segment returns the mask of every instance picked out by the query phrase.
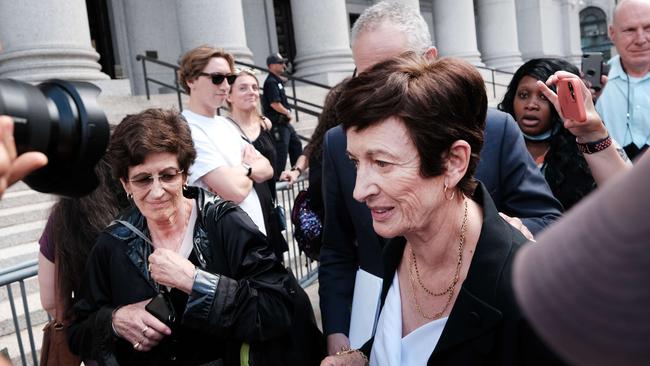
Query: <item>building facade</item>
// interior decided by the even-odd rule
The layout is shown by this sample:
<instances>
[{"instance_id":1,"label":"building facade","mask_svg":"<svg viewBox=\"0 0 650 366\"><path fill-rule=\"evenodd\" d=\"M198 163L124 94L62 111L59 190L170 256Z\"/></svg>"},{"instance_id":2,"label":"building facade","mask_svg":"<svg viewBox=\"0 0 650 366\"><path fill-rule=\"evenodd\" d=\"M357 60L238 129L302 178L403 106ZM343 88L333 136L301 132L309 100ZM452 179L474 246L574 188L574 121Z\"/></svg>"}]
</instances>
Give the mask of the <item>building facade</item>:
<instances>
[{"instance_id":1,"label":"building facade","mask_svg":"<svg viewBox=\"0 0 650 366\"><path fill-rule=\"evenodd\" d=\"M279 51L291 60L294 75L333 85L354 70L349 43L350 26L363 10L375 2L370 0L26 0L17 1L0 0L0 42L5 50L0 55L0 76L30 81L38 81L50 78L85 80L129 79L133 94L142 94L144 90L143 71L135 56L139 54L151 56L175 64L183 52L202 44L218 45L233 53L238 60L263 66L267 54ZM606 31L614 5L614 0L395 0L419 7L428 24L435 44L442 56L461 57L478 66L510 71L515 69L525 60L536 57L563 57L579 65L582 49L610 51ZM153 65L147 71L152 78L171 79L170 71Z\"/></svg>"}]
</instances>

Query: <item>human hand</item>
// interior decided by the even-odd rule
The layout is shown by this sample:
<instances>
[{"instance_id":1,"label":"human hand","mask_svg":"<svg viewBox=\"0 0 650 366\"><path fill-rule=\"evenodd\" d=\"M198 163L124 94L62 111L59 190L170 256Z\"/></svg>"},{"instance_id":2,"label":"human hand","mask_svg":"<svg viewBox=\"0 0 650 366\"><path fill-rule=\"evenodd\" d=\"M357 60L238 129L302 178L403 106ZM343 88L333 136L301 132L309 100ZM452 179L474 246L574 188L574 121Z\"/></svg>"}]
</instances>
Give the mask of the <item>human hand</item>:
<instances>
[{"instance_id":1,"label":"human hand","mask_svg":"<svg viewBox=\"0 0 650 366\"><path fill-rule=\"evenodd\" d=\"M7 116L0 116L0 198L6 189L17 181L22 179L31 172L46 165L48 160L46 156L39 152L28 152L17 156L16 147L13 134L14 130L13 120Z\"/></svg>"},{"instance_id":2,"label":"human hand","mask_svg":"<svg viewBox=\"0 0 650 366\"><path fill-rule=\"evenodd\" d=\"M290 185L294 184L300 176L300 172L297 170L285 170L280 174L279 181L284 181L286 182Z\"/></svg>"},{"instance_id":3,"label":"human hand","mask_svg":"<svg viewBox=\"0 0 650 366\"><path fill-rule=\"evenodd\" d=\"M601 75L601 89L597 90L593 88L590 81L584 78L584 76L582 72L581 73L581 78L582 80L589 90L591 94L593 103L595 104L597 100L600 96L601 95L608 80L608 76L604 74Z\"/></svg>"},{"instance_id":4,"label":"human hand","mask_svg":"<svg viewBox=\"0 0 650 366\"><path fill-rule=\"evenodd\" d=\"M595 109L591 95L586 86L577 75L564 71L558 71L548 79L545 83L541 81L537 81L537 85L539 89L553 105L564 122L564 127L568 129L573 135L577 137L578 142L587 142L596 141L607 137L608 133L599 115ZM580 86L583 96L583 102L586 114L586 121L580 122L567 118L562 114L558 96L547 86L557 84L559 80L571 78L580 81Z\"/></svg>"},{"instance_id":5,"label":"human hand","mask_svg":"<svg viewBox=\"0 0 650 366\"><path fill-rule=\"evenodd\" d=\"M507 222L516 229L520 231L524 236L524 237L530 241L535 241L533 235L523 223L520 219L515 217L511 217L503 213L499 212L499 215Z\"/></svg>"},{"instance_id":6,"label":"human hand","mask_svg":"<svg viewBox=\"0 0 650 366\"><path fill-rule=\"evenodd\" d=\"M287 123L291 123L293 119L293 115L290 111L287 115L285 115L287 118Z\"/></svg>"},{"instance_id":7,"label":"human hand","mask_svg":"<svg viewBox=\"0 0 650 366\"><path fill-rule=\"evenodd\" d=\"M143 301L118 308L114 313L112 319L112 325L118 336L126 340L132 344L135 350L143 352L147 352L157 345L166 336L171 335L171 329L148 312L146 311L145 306L152 299L148 299Z\"/></svg>"},{"instance_id":8,"label":"human hand","mask_svg":"<svg viewBox=\"0 0 650 366\"><path fill-rule=\"evenodd\" d=\"M334 333L327 336L327 347L329 355L334 355L338 352L342 350L350 349L350 342L348 337L343 333Z\"/></svg>"},{"instance_id":9,"label":"human hand","mask_svg":"<svg viewBox=\"0 0 650 366\"><path fill-rule=\"evenodd\" d=\"M258 160L261 155L255 148L252 144L247 144L242 152L242 163L244 163L248 165L253 165L256 160Z\"/></svg>"},{"instance_id":10,"label":"human hand","mask_svg":"<svg viewBox=\"0 0 650 366\"><path fill-rule=\"evenodd\" d=\"M158 248L148 257L149 265L148 269L153 280L161 285L176 288L188 294L191 293L193 285L196 268L191 262L174 251L163 248Z\"/></svg>"},{"instance_id":11,"label":"human hand","mask_svg":"<svg viewBox=\"0 0 650 366\"><path fill-rule=\"evenodd\" d=\"M352 351L342 352L341 353L326 357L320 364L322 366L364 366L368 365L368 361L361 351L356 350Z\"/></svg>"}]
</instances>

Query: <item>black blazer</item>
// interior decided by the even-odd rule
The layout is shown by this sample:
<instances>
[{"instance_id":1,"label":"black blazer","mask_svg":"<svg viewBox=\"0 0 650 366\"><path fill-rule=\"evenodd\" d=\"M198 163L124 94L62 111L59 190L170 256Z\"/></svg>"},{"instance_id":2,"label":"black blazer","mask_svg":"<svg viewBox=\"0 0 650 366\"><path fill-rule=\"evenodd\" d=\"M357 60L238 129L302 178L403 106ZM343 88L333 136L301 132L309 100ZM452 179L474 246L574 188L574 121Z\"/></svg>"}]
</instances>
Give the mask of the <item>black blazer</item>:
<instances>
[{"instance_id":1,"label":"black blazer","mask_svg":"<svg viewBox=\"0 0 650 366\"><path fill-rule=\"evenodd\" d=\"M323 191L325 206L323 245L320 252L319 285L320 303L324 334L341 333L348 334L353 293L356 270L360 267L377 276L382 276L381 255L383 240L374 232L371 215L365 204L357 202L352 196L356 178L356 171L346 154L346 136L340 125L327 131L323 145ZM487 113L484 144L475 176L484 183L499 211L508 215L521 218L525 225L535 234L554 221L561 215L561 205L554 197L548 185L527 150L520 130L510 115L490 108Z\"/></svg>"},{"instance_id":2,"label":"black blazer","mask_svg":"<svg viewBox=\"0 0 650 366\"><path fill-rule=\"evenodd\" d=\"M477 246L466 279L463 283L438 343L428 361L428 365L556 365L562 363L539 339L529 326L515 300L511 277L513 260L516 252L526 241L523 235L500 217L493 202L482 183L477 188L473 198L483 209L483 223ZM385 246L383 254L385 279L383 283L381 302L382 307L403 254L406 242L402 236L389 241ZM363 348L369 357L373 338Z\"/></svg>"}]
</instances>

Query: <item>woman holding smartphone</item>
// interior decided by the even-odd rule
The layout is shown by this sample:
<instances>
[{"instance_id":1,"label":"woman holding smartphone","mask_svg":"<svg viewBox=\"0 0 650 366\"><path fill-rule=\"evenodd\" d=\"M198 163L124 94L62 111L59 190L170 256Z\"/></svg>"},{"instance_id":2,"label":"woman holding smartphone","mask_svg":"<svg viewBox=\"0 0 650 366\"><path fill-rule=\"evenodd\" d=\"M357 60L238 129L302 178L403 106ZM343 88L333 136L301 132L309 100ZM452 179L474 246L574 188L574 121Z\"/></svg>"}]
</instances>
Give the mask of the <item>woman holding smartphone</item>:
<instances>
[{"instance_id":1,"label":"woman holding smartphone","mask_svg":"<svg viewBox=\"0 0 650 366\"><path fill-rule=\"evenodd\" d=\"M510 114L514 117L523 133L528 150L544 175L555 196L567 210L594 189L619 171L628 169L631 165L625 154L611 138L600 117L595 110L589 90L578 77L579 71L575 66L561 59L542 58L528 61L516 71L498 108ZM585 120L579 121L563 116L560 100L554 90L559 80L573 80L575 101L574 106L565 106L564 110L577 109L584 110Z\"/></svg>"}]
</instances>

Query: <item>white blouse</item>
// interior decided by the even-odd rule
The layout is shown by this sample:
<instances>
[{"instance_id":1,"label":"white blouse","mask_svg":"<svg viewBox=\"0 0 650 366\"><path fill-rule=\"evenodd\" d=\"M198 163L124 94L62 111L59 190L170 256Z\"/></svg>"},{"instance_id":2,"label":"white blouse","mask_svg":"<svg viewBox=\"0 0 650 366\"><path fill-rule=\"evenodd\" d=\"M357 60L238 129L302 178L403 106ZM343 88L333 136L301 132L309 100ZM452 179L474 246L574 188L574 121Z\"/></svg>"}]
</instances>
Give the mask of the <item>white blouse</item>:
<instances>
[{"instance_id":1,"label":"white blouse","mask_svg":"<svg viewBox=\"0 0 650 366\"><path fill-rule=\"evenodd\" d=\"M448 317L442 318L426 323L402 338L402 310L398 276L396 271L382 310L379 319L371 353L370 366L407 366L426 365L428 360L439 340L447 321Z\"/></svg>"}]
</instances>

